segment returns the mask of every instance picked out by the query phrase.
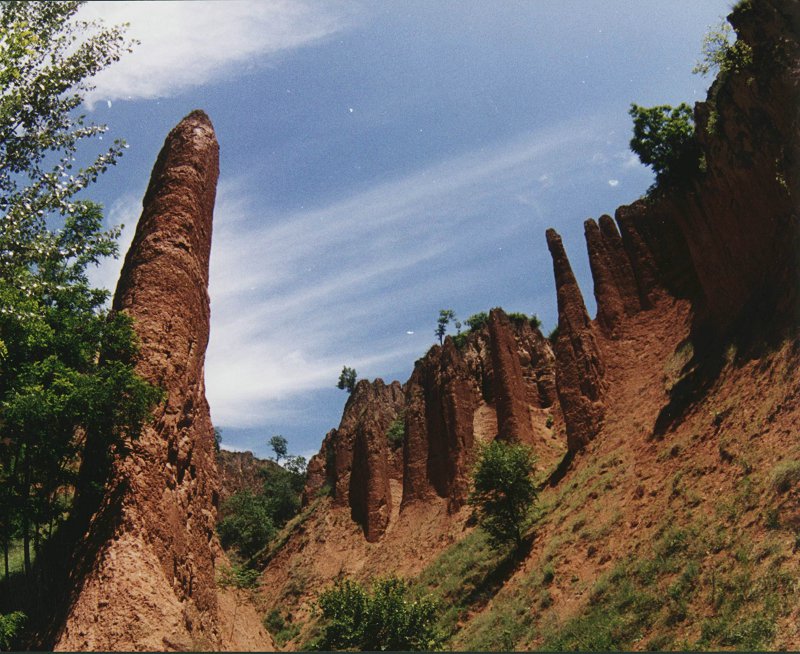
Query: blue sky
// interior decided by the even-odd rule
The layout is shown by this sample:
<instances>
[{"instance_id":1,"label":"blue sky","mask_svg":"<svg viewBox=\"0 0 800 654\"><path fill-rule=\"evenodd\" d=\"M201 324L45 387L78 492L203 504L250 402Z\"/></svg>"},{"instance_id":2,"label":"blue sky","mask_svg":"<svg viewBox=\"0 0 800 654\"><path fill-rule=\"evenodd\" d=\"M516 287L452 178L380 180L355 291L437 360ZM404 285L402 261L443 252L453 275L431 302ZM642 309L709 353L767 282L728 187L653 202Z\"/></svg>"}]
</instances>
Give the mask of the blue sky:
<instances>
[{"instance_id":1,"label":"blue sky","mask_svg":"<svg viewBox=\"0 0 800 654\"><path fill-rule=\"evenodd\" d=\"M207 394L226 447L268 455L267 439L277 433L288 437L290 451L308 456L317 450L325 432L338 424L346 396L334 386L343 365L355 366L360 377L407 380L415 361L432 345L439 308L453 308L461 319L495 306L539 315L547 332L557 320L551 263L543 237L547 226L560 230L591 312L595 311L581 224L641 196L653 179L630 152L629 104L673 104L703 100L709 80L692 74L705 32L730 12L730 0L537 0L492 2L303 2L299 0L225 1L221 2L91 2L82 11L109 24L130 22L130 34L141 42L132 53L100 75L88 100L92 120L110 124L109 138L124 137L129 145L125 158L94 187L93 196L105 205L109 224L124 223L123 252L130 241L152 165L168 131L192 109L203 108L212 118L222 150L211 265L212 330L206 365ZM112 260L96 271L95 282L113 288L121 263Z\"/></svg>"}]
</instances>

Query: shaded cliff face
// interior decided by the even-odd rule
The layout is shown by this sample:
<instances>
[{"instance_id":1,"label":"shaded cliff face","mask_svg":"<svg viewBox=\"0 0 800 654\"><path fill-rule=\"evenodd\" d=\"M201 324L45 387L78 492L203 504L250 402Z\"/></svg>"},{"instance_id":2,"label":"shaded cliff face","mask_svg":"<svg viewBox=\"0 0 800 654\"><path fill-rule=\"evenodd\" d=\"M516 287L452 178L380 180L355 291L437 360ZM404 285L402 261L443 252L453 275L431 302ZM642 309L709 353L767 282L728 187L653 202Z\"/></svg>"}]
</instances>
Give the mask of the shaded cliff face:
<instances>
[{"instance_id":1,"label":"shaded cliff face","mask_svg":"<svg viewBox=\"0 0 800 654\"><path fill-rule=\"evenodd\" d=\"M681 388L659 418L664 425L675 420L682 406L700 393L703 385L721 366L719 342L733 338L757 341L779 337L787 326L800 322L798 295L800 284L800 218L798 214L800 186L800 87L798 35L800 28L800 9L796 3L775 0L742 4L730 17L741 39L752 48L752 63L721 73L710 89L708 102L696 105L697 139L705 158L706 170L690 183L618 208L615 222L607 216L585 222L585 232L597 306L596 321L590 321L559 237L550 229L546 236L553 259L559 310L559 336L556 346L559 397L565 418L570 453L578 451L601 430L604 411L604 362L597 345L597 338L618 339L627 320L642 310L656 310L666 298L685 298L692 303L696 377L693 388Z\"/></svg>"},{"instance_id":2,"label":"shaded cliff face","mask_svg":"<svg viewBox=\"0 0 800 654\"><path fill-rule=\"evenodd\" d=\"M417 364L404 388L397 381L388 386L381 381L359 383L348 401L339 428L328 433L318 454L311 459L305 497L307 503L325 483L333 489L335 505L350 506L353 519L362 525L368 541L378 540L387 528L393 508L402 510L408 505L437 497L446 499L450 511L457 511L466 501L476 442L497 438L528 443L541 453L542 466L549 466L562 450L554 451L548 417L556 396L554 358L548 341L527 322L511 321L500 309L494 309L486 326L466 337L460 347L448 336L442 346L436 345ZM386 439L390 424L400 418L406 425L403 444L393 448Z\"/></svg>"},{"instance_id":3,"label":"shaded cliff face","mask_svg":"<svg viewBox=\"0 0 800 654\"><path fill-rule=\"evenodd\" d=\"M143 203L143 211L114 296L113 310L130 314L141 346L136 372L165 391L166 399L154 412L154 420L131 446L131 454L113 462L104 498L86 536L88 568L82 578L76 579L73 602L55 649L193 649L200 645L218 648L223 642L214 563L220 551L215 534L216 506L219 494L214 436L204 389L204 359L209 333L208 270L219 151L212 124L203 112L192 112L169 135L155 165Z\"/></svg>"}]
</instances>

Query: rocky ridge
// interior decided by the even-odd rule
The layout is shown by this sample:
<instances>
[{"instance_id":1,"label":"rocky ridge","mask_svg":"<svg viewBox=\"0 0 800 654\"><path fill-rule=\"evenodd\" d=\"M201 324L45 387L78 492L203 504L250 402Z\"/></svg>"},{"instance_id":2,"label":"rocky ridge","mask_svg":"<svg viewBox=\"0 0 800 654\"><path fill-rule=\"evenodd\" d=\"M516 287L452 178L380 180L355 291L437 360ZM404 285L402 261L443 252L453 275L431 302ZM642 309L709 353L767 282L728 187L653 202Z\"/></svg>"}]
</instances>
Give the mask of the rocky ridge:
<instances>
[{"instance_id":1,"label":"rocky ridge","mask_svg":"<svg viewBox=\"0 0 800 654\"><path fill-rule=\"evenodd\" d=\"M379 540L388 526L394 503L399 502L399 512L416 502L425 502L435 497L445 499L452 513L464 505L468 492L468 479L476 442L496 437L529 443L539 453L543 466L551 464L561 451L552 447L552 430L547 425L556 398L554 360L549 342L528 321L510 320L501 309L493 309L485 326L465 336L460 343L449 336L416 363L413 373L404 386L397 382L387 385L381 380L359 382L348 400L339 427L327 434L320 452L309 462L309 476L305 494L306 504L327 484L337 506L350 506L352 518L361 525L369 542ZM386 439L390 424L399 418L404 424L404 440L395 447ZM397 485L397 493L391 493L392 482Z\"/></svg>"}]
</instances>

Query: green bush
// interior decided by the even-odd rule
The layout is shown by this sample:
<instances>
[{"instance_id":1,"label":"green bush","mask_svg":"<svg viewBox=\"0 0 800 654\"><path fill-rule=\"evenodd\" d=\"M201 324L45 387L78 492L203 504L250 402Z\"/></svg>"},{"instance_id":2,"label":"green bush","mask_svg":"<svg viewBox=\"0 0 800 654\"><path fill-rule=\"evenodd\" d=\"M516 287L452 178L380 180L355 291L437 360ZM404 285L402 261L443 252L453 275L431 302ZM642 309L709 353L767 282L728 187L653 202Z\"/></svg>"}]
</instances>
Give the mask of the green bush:
<instances>
[{"instance_id":1,"label":"green bush","mask_svg":"<svg viewBox=\"0 0 800 654\"><path fill-rule=\"evenodd\" d=\"M416 651L439 649L443 641L434 628L437 608L434 602L427 597L413 601L408 598L408 583L395 577L377 579L373 584L371 595L358 583L347 579L336 582L334 586L321 594L317 602L324 622L323 633L315 647L324 650L345 649L367 651Z\"/></svg>"},{"instance_id":2,"label":"green bush","mask_svg":"<svg viewBox=\"0 0 800 654\"><path fill-rule=\"evenodd\" d=\"M508 542L514 542L519 550L522 546L524 530L530 525L531 508L536 498L536 490L532 476L535 459L530 448L525 445L496 440L481 448L473 476L473 487L468 500L473 507L478 523L488 534L493 545L498 547Z\"/></svg>"},{"instance_id":3,"label":"green bush","mask_svg":"<svg viewBox=\"0 0 800 654\"><path fill-rule=\"evenodd\" d=\"M529 322L532 328L537 328L541 327L541 321L536 314L529 316L526 314L518 312L508 313L509 320L516 322Z\"/></svg>"},{"instance_id":4,"label":"green bush","mask_svg":"<svg viewBox=\"0 0 800 654\"><path fill-rule=\"evenodd\" d=\"M478 330L487 324L489 318L488 313L484 312L481 312L474 314L465 320L465 324L469 327L470 330L474 331Z\"/></svg>"},{"instance_id":5,"label":"green bush","mask_svg":"<svg viewBox=\"0 0 800 654\"><path fill-rule=\"evenodd\" d=\"M10 650L14 645L15 640L20 634L27 617L22 611L16 611L8 614L0 614L0 650Z\"/></svg>"},{"instance_id":6,"label":"green bush","mask_svg":"<svg viewBox=\"0 0 800 654\"><path fill-rule=\"evenodd\" d=\"M392 422L387 430L386 436L388 441L392 448L396 448L402 445L405 437L405 421L404 416L401 412Z\"/></svg>"}]
</instances>

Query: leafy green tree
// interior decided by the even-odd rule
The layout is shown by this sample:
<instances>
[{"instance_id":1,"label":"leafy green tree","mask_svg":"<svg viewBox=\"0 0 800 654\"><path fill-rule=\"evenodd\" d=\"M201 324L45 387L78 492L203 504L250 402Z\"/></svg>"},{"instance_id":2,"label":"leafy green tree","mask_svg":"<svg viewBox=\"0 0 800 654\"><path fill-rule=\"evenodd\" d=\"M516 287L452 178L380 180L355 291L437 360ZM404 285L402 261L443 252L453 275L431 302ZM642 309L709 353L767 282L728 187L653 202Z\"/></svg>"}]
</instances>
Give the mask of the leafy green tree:
<instances>
[{"instance_id":1,"label":"leafy green tree","mask_svg":"<svg viewBox=\"0 0 800 654\"><path fill-rule=\"evenodd\" d=\"M323 592L318 599L318 605L324 622L323 633L318 644L319 649L330 650L393 651L410 651L433 650L441 647L442 639L435 627L437 612L436 603L428 597L416 600L409 599L409 588L408 583L395 577L377 579L373 584L371 595L359 584L348 579L337 581L333 587Z\"/></svg>"},{"instance_id":2,"label":"leafy green tree","mask_svg":"<svg viewBox=\"0 0 800 654\"><path fill-rule=\"evenodd\" d=\"M442 309L439 313L439 317L437 323L437 328L434 334L438 337L440 345L442 344L447 327L452 320L455 320L455 312L451 309Z\"/></svg>"},{"instance_id":3,"label":"leafy green tree","mask_svg":"<svg viewBox=\"0 0 800 654\"><path fill-rule=\"evenodd\" d=\"M161 393L134 375L133 366L137 348L130 321L125 315L107 316L103 308L109 293L90 287L86 271L105 257L116 255L118 230L104 230L100 206L76 197L117 161L125 145L119 140L81 167L77 164L78 146L103 134L107 127L90 123L77 111L92 76L120 57L129 48L119 28L106 29L75 20L79 2L5 2L0 5L0 477L6 490L0 494L0 526L5 556L11 536L18 534L23 538L25 572L30 576L32 554L62 519L69 490L75 483L78 464L87 441L102 442L99 472L113 452L124 453L128 441L136 436Z\"/></svg>"},{"instance_id":4,"label":"leafy green tree","mask_svg":"<svg viewBox=\"0 0 800 654\"><path fill-rule=\"evenodd\" d=\"M474 511L479 524L488 534L493 546L498 547L513 541L518 551L522 547L524 534L531 521L531 510L537 495L532 475L535 460L531 449L526 445L495 440L482 448L473 475L473 487L468 500Z\"/></svg>"},{"instance_id":5,"label":"leafy green tree","mask_svg":"<svg viewBox=\"0 0 800 654\"><path fill-rule=\"evenodd\" d=\"M284 467L275 469L265 469L262 473L264 478L262 495L265 499L268 512L276 527L281 527L299 512L301 505L301 496L305 482L305 474L306 462L304 457L288 455Z\"/></svg>"},{"instance_id":6,"label":"leafy green tree","mask_svg":"<svg viewBox=\"0 0 800 654\"><path fill-rule=\"evenodd\" d=\"M347 390L348 393L352 393L356 385L357 379L357 374L356 369L344 366L338 380L337 388L344 390Z\"/></svg>"},{"instance_id":7,"label":"leafy green tree","mask_svg":"<svg viewBox=\"0 0 800 654\"><path fill-rule=\"evenodd\" d=\"M649 192L683 183L689 179L699 170L701 153L694 137L693 109L685 102L674 108L668 105L662 105L646 108L632 103L629 113L633 120L633 137L630 142L631 149L639 158L642 163L652 168L656 175L656 182Z\"/></svg>"},{"instance_id":8,"label":"leafy green tree","mask_svg":"<svg viewBox=\"0 0 800 654\"><path fill-rule=\"evenodd\" d=\"M222 439L223 441L222 429L218 427L214 427L213 430L214 433L215 447L216 452L219 452L221 449Z\"/></svg>"},{"instance_id":9,"label":"leafy green tree","mask_svg":"<svg viewBox=\"0 0 800 654\"><path fill-rule=\"evenodd\" d=\"M288 442L286 438L280 435L276 435L270 438L269 444L275 455L275 460L279 463L281 458L285 458L287 456L288 448Z\"/></svg>"},{"instance_id":10,"label":"leafy green tree","mask_svg":"<svg viewBox=\"0 0 800 654\"><path fill-rule=\"evenodd\" d=\"M273 537L276 531L272 518L268 498L246 490L234 494L223 503L220 510L221 518L218 527L221 544L226 548L235 548L240 556L246 559L251 557L263 548Z\"/></svg>"}]
</instances>

